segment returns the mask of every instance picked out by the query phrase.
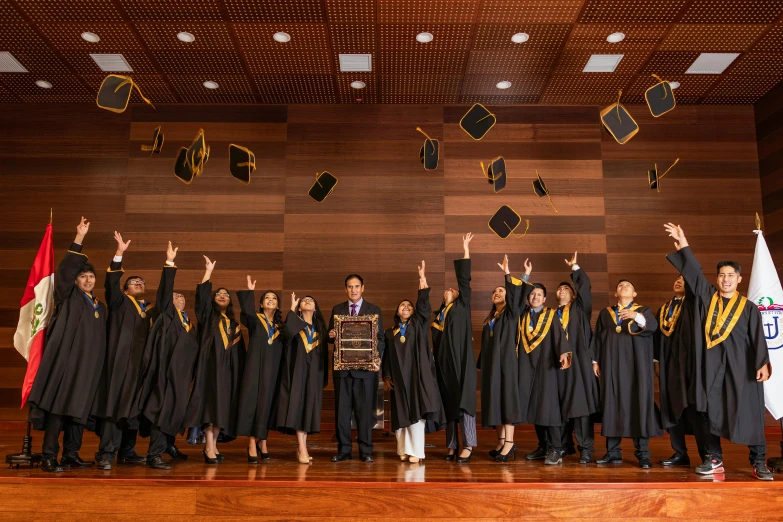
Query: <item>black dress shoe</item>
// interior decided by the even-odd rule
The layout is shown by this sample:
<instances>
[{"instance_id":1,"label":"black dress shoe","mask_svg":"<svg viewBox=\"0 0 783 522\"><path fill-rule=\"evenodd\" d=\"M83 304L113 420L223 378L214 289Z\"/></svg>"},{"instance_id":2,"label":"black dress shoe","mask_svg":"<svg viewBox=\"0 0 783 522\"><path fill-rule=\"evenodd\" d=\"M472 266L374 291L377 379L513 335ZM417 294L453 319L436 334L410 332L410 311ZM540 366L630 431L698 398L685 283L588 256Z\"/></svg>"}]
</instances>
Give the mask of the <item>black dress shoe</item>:
<instances>
[{"instance_id":1,"label":"black dress shoe","mask_svg":"<svg viewBox=\"0 0 783 522\"><path fill-rule=\"evenodd\" d=\"M247 453L248 463L253 464L258 464L259 460L259 459L258 455L254 456L252 456L249 454L249 450L248 448Z\"/></svg>"},{"instance_id":2,"label":"black dress shoe","mask_svg":"<svg viewBox=\"0 0 783 522\"><path fill-rule=\"evenodd\" d=\"M560 452L560 456L561 458L565 457L569 455L573 455L577 452L576 451L574 447L569 447L566 449L561 449Z\"/></svg>"},{"instance_id":3,"label":"black dress shoe","mask_svg":"<svg viewBox=\"0 0 783 522\"><path fill-rule=\"evenodd\" d=\"M65 470L60 466L58 464L56 459L43 459L41 462L40 467L44 472L53 473L60 473Z\"/></svg>"},{"instance_id":4,"label":"black dress shoe","mask_svg":"<svg viewBox=\"0 0 783 522\"><path fill-rule=\"evenodd\" d=\"M458 457L457 460L458 463L468 463L471 461L473 450L473 448L469 448L471 449L468 449L469 453L467 457Z\"/></svg>"},{"instance_id":5,"label":"black dress shoe","mask_svg":"<svg viewBox=\"0 0 783 522\"><path fill-rule=\"evenodd\" d=\"M607 454L600 459L596 460L596 464L617 464L622 463L622 457L614 455Z\"/></svg>"},{"instance_id":6,"label":"black dress shoe","mask_svg":"<svg viewBox=\"0 0 783 522\"><path fill-rule=\"evenodd\" d=\"M444 458L445 461L450 462L454 462L457 457L457 453L455 449L455 453L451 454L447 454Z\"/></svg>"},{"instance_id":7,"label":"black dress shoe","mask_svg":"<svg viewBox=\"0 0 783 522\"><path fill-rule=\"evenodd\" d=\"M539 447L531 453L525 455L525 460L536 460L545 459L547 455L547 450Z\"/></svg>"},{"instance_id":8,"label":"black dress shoe","mask_svg":"<svg viewBox=\"0 0 783 522\"><path fill-rule=\"evenodd\" d=\"M339 462L352 459L352 457L351 453L337 453L339 454L331 456L331 461L334 462Z\"/></svg>"},{"instance_id":9,"label":"black dress shoe","mask_svg":"<svg viewBox=\"0 0 783 522\"><path fill-rule=\"evenodd\" d=\"M372 456L370 455L364 455L360 456L360 458L361 461L366 463L370 463L374 462L374 460Z\"/></svg>"},{"instance_id":10,"label":"black dress shoe","mask_svg":"<svg viewBox=\"0 0 783 522\"><path fill-rule=\"evenodd\" d=\"M639 460L639 467L642 469L651 469L652 467L652 463L650 459L645 457L640 459Z\"/></svg>"},{"instance_id":11,"label":"black dress shoe","mask_svg":"<svg viewBox=\"0 0 783 522\"><path fill-rule=\"evenodd\" d=\"M676 453L668 459L661 461L660 464L664 466L690 466L690 460L688 455L680 455Z\"/></svg>"},{"instance_id":12,"label":"black dress shoe","mask_svg":"<svg viewBox=\"0 0 783 522\"><path fill-rule=\"evenodd\" d=\"M61 460L60 466L64 468L68 467L71 468L84 468L91 467L94 463L94 461L83 461L78 455L73 458L63 457Z\"/></svg>"},{"instance_id":13,"label":"black dress shoe","mask_svg":"<svg viewBox=\"0 0 783 522\"><path fill-rule=\"evenodd\" d=\"M111 470L112 468L112 464L111 460L107 459L103 459L97 462L97 469L102 470Z\"/></svg>"},{"instance_id":14,"label":"black dress shoe","mask_svg":"<svg viewBox=\"0 0 783 522\"><path fill-rule=\"evenodd\" d=\"M205 450L201 450L206 464L218 464L219 460L216 458L211 458L207 455Z\"/></svg>"},{"instance_id":15,"label":"black dress shoe","mask_svg":"<svg viewBox=\"0 0 783 522\"><path fill-rule=\"evenodd\" d=\"M216 454L216 458L218 463L223 463L225 459L225 457L221 454L217 453L219 454Z\"/></svg>"},{"instance_id":16,"label":"black dress shoe","mask_svg":"<svg viewBox=\"0 0 783 522\"><path fill-rule=\"evenodd\" d=\"M189 459L187 454L181 453L175 445L173 445L168 448L167 447L166 453L174 459L185 460Z\"/></svg>"},{"instance_id":17,"label":"black dress shoe","mask_svg":"<svg viewBox=\"0 0 783 522\"><path fill-rule=\"evenodd\" d=\"M171 470L171 466L164 461L160 455L156 455L150 460L148 460L146 464L148 468L156 469L161 470Z\"/></svg>"},{"instance_id":18,"label":"black dress shoe","mask_svg":"<svg viewBox=\"0 0 783 522\"><path fill-rule=\"evenodd\" d=\"M146 464L147 460L146 456L141 456L137 454L133 454L125 456L119 458L119 463L130 464Z\"/></svg>"},{"instance_id":19,"label":"black dress shoe","mask_svg":"<svg viewBox=\"0 0 783 522\"><path fill-rule=\"evenodd\" d=\"M580 464L588 464L592 462L592 454L586 451L582 452L581 452L580 456L579 461Z\"/></svg>"}]
</instances>

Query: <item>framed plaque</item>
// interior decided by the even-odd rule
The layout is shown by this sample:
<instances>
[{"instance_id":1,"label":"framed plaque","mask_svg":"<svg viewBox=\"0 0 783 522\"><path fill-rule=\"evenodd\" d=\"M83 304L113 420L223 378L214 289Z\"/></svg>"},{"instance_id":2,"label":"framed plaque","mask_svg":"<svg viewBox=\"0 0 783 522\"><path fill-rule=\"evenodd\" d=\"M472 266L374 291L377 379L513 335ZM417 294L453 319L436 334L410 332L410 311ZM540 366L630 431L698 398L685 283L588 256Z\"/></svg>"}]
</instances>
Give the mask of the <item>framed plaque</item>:
<instances>
[{"instance_id":1,"label":"framed plaque","mask_svg":"<svg viewBox=\"0 0 783 522\"><path fill-rule=\"evenodd\" d=\"M336 332L334 355L334 370L360 370L377 371L382 367L378 351L378 316L373 314L356 316L336 315L334 324Z\"/></svg>"}]
</instances>

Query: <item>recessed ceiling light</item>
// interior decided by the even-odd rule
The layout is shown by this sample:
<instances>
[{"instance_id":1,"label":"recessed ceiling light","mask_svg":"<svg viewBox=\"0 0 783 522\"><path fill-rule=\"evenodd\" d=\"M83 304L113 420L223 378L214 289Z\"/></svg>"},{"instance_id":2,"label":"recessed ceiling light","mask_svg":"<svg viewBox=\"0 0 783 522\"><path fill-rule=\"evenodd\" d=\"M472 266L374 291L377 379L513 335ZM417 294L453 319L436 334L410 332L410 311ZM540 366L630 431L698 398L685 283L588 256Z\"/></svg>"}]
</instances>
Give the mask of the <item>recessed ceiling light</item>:
<instances>
[{"instance_id":1,"label":"recessed ceiling light","mask_svg":"<svg viewBox=\"0 0 783 522\"><path fill-rule=\"evenodd\" d=\"M669 82L670 88L673 89L677 89L680 85L680 83L676 81L671 81L673 82Z\"/></svg>"},{"instance_id":2,"label":"recessed ceiling light","mask_svg":"<svg viewBox=\"0 0 783 522\"><path fill-rule=\"evenodd\" d=\"M352 88L357 89L362 89L366 87L366 86L365 82L361 81L354 81L350 84Z\"/></svg>"},{"instance_id":3,"label":"recessed ceiling light","mask_svg":"<svg viewBox=\"0 0 783 522\"><path fill-rule=\"evenodd\" d=\"M284 32L277 32L273 35L273 39L278 42L283 43L289 42L291 40L291 36L288 33Z\"/></svg>"},{"instance_id":4,"label":"recessed ceiling light","mask_svg":"<svg viewBox=\"0 0 783 522\"><path fill-rule=\"evenodd\" d=\"M623 58L623 54L595 54L590 57L582 72L591 72L595 73L600 72L614 72L617 66Z\"/></svg>"},{"instance_id":5,"label":"recessed ceiling light","mask_svg":"<svg viewBox=\"0 0 783 522\"><path fill-rule=\"evenodd\" d=\"M217 89L219 86L217 82L211 81L206 81L202 83L204 87L210 89Z\"/></svg>"},{"instance_id":6,"label":"recessed ceiling light","mask_svg":"<svg viewBox=\"0 0 783 522\"><path fill-rule=\"evenodd\" d=\"M196 36L191 33L183 31L177 34L177 38L181 41L186 43L190 43L195 41L195 37Z\"/></svg>"},{"instance_id":7,"label":"recessed ceiling light","mask_svg":"<svg viewBox=\"0 0 783 522\"><path fill-rule=\"evenodd\" d=\"M523 43L529 40L530 37L528 33L521 32L523 33L518 33L514 34L511 38L512 42L517 43Z\"/></svg>"},{"instance_id":8,"label":"recessed ceiling light","mask_svg":"<svg viewBox=\"0 0 783 522\"><path fill-rule=\"evenodd\" d=\"M427 43L431 42L434 38L433 34L428 32L421 32L423 33L419 33L416 37L416 40L421 43Z\"/></svg>"},{"instance_id":9,"label":"recessed ceiling light","mask_svg":"<svg viewBox=\"0 0 783 522\"><path fill-rule=\"evenodd\" d=\"M81 33L81 38L86 41L92 43L96 43L100 41L100 37L96 34L91 32L85 32Z\"/></svg>"},{"instance_id":10,"label":"recessed ceiling light","mask_svg":"<svg viewBox=\"0 0 783 522\"><path fill-rule=\"evenodd\" d=\"M612 43L617 43L623 41L625 38L625 34L621 32L616 32L611 34L606 38L607 42Z\"/></svg>"},{"instance_id":11,"label":"recessed ceiling light","mask_svg":"<svg viewBox=\"0 0 783 522\"><path fill-rule=\"evenodd\" d=\"M507 89L511 87L512 83L509 81L501 81L496 84L496 87L499 89Z\"/></svg>"},{"instance_id":12,"label":"recessed ceiling light","mask_svg":"<svg viewBox=\"0 0 783 522\"><path fill-rule=\"evenodd\" d=\"M739 53L701 53L691 65L686 72L686 74L722 74L728 66L739 56Z\"/></svg>"},{"instance_id":13,"label":"recessed ceiling light","mask_svg":"<svg viewBox=\"0 0 783 522\"><path fill-rule=\"evenodd\" d=\"M52 88L52 84L50 82L43 80L37 80L34 84L41 88L48 89Z\"/></svg>"}]
</instances>

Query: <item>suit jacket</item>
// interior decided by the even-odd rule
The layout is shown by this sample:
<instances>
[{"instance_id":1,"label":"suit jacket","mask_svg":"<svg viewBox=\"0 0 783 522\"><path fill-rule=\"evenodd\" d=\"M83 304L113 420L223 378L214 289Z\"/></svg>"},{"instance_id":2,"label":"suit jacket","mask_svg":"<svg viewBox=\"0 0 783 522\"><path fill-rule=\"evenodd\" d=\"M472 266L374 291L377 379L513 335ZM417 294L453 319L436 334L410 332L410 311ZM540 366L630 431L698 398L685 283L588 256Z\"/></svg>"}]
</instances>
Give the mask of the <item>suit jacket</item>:
<instances>
[{"instance_id":1,"label":"suit jacket","mask_svg":"<svg viewBox=\"0 0 783 522\"><path fill-rule=\"evenodd\" d=\"M382 357L385 346L385 332L382 322L382 313L379 307L364 299L357 315L372 315L374 314L378 316L378 347L379 357ZM375 372L363 370L333 370L333 378L336 379L349 375L355 378L372 378L378 376L379 372ZM350 315L350 311L348 302L347 300L334 306L330 317L328 331L334 330L334 317L337 315ZM334 340L330 338L329 343L333 344Z\"/></svg>"}]
</instances>

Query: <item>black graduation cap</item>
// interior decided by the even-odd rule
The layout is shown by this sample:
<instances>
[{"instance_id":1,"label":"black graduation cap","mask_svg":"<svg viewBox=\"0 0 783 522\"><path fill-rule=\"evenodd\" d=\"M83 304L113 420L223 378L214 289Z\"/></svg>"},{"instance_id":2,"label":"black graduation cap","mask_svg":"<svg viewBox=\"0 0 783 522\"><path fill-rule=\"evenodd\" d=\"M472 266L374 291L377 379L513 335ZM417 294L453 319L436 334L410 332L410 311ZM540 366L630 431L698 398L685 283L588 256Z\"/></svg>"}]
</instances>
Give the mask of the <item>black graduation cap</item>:
<instances>
[{"instance_id":1,"label":"black graduation cap","mask_svg":"<svg viewBox=\"0 0 783 522\"><path fill-rule=\"evenodd\" d=\"M549 191L546 186L544 180L540 176L537 170L536 171L537 179L532 182L533 187L536 194L540 197L546 196L549 200L550 204L557 214L559 213L553 204L550 195Z\"/></svg>"},{"instance_id":2,"label":"black graduation cap","mask_svg":"<svg viewBox=\"0 0 783 522\"><path fill-rule=\"evenodd\" d=\"M248 149L239 145L233 144L229 144L229 161L230 171L233 177L244 183L249 184L251 175L256 168L254 153Z\"/></svg>"},{"instance_id":3,"label":"black graduation cap","mask_svg":"<svg viewBox=\"0 0 783 522\"><path fill-rule=\"evenodd\" d=\"M423 165L425 170L436 170L438 165L439 157L439 142L430 138L420 127L416 127L416 130L421 133L427 138L419 153L420 160Z\"/></svg>"},{"instance_id":4,"label":"black graduation cap","mask_svg":"<svg viewBox=\"0 0 783 522\"><path fill-rule=\"evenodd\" d=\"M158 125L153 132L153 136L152 145L142 145L141 148L142 151L149 151L150 155L155 154L159 154L162 150L163 145L164 141L164 136L162 132L162 127Z\"/></svg>"},{"instance_id":5,"label":"black graduation cap","mask_svg":"<svg viewBox=\"0 0 783 522\"><path fill-rule=\"evenodd\" d=\"M489 130L493 127L496 122L496 116L482 105L476 102L467 112L460 121L460 127L475 140L479 140L483 138Z\"/></svg>"},{"instance_id":6,"label":"black graduation cap","mask_svg":"<svg viewBox=\"0 0 783 522\"><path fill-rule=\"evenodd\" d=\"M204 132L203 129L199 129L197 136L189 147L180 149L175 165L175 175L182 181L188 184L196 177L203 173L204 167L209 158L210 148L205 142Z\"/></svg>"},{"instance_id":7,"label":"black graduation cap","mask_svg":"<svg viewBox=\"0 0 783 522\"><path fill-rule=\"evenodd\" d=\"M618 99L616 103L602 110L600 114L601 120L604 127L614 138L618 143L623 144L630 140L639 131L639 126L620 102L622 91L620 90L618 95Z\"/></svg>"},{"instance_id":8,"label":"black graduation cap","mask_svg":"<svg viewBox=\"0 0 783 522\"><path fill-rule=\"evenodd\" d=\"M185 183L190 184L194 177L194 173L186 163L187 154L188 148L182 147L179 151L175 164L174 170L175 176Z\"/></svg>"},{"instance_id":9,"label":"black graduation cap","mask_svg":"<svg viewBox=\"0 0 783 522\"><path fill-rule=\"evenodd\" d=\"M510 236L520 237L524 237L528 231L530 222L526 220L526 225L525 232L521 235L513 234L514 230L519 226L522 220L521 216L514 211L511 207L504 205L490 218L488 225L491 230L502 239L506 239Z\"/></svg>"},{"instance_id":10,"label":"black graduation cap","mask_svg":"<svg viewBox=\"0 0 783 522\"><path fill-rule=\"evenodd\" d=\"M311 187L308 193L311 198L318 202L322 202L330 195L339 180L328 172L324 171L323 173L317 173L315 182Z\"/></svg>"},{"instance_id":11,"label":"black graduation cap","mask_svg":"<svg viewBox=\"0 0 783 522\"><path fill-rule=\"evenodd\" d=\"M658 173L657 164L654 164L654 169L648 171L648 181L651 189L656 189L659 193L661 190L660 185L660 181L679 161L678 157L673 164L662 174L659 177Z\"/></svg>"},{"instance_id":12,"label":"black graduation cap","mask_svg":"<svg viewBox=\"0 0 783 522\"><path fill-rule=\"evenodd\" d=\"M675 108L676 102L673 91L669 82L662 80L656 74L651 75L660 82L645 90L645 98L652 115L657 118Z\"/></svg>"},{"instance_id":13,"label":"black graduation cap","mask_svg":"<svg viewBox=\"0 0 783 522\"><path fill-rule=\"evenodd\" d=\"M506 187L506 168L504 159L502 156L492 160L486 170L485 169L483 162L480 162L482 172L487 179L489 183L493 185L494 192L499 192Z\"/></svg>"},{"instance_id":14,"label":"black graduation cap","mask_svg":"<svg viewBox=\"0 0 783 522\"><path fill-rule=\"evenodd\" d=\"M137 90L142 99L148 104L154 108L154 106L148 98L144 97L138 85L130 77L112 74L107 76L102 83L97 94L96 103L98 107L117 113L121 113L125 111L128 105L132 93L133 87Z\"/></svg>"}]
</instances>

